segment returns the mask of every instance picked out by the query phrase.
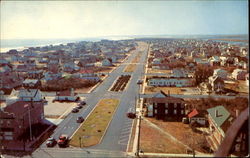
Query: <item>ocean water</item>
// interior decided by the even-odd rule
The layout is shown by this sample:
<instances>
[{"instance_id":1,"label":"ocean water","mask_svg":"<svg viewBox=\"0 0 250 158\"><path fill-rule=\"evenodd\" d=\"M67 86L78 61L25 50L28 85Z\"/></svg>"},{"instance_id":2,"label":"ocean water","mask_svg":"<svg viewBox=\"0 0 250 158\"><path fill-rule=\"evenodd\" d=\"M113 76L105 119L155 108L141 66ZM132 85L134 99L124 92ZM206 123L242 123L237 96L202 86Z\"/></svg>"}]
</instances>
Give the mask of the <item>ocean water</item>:
<instances>
[{"instance_id":1,"label":"ocean water","mask_svg":"<svg viewBox=\"0 0 250 158\"><path fill-rule=\"evenodd\" d=\"M49 45L56 45L82 41L94 41L92 42L103 40L101 39L116 40L122 40L138 38L188 38L208 39L228 38L232 38L237 39L248 40L248 35L231 36L221 35L132 35L128 36L107 36L101 37L85 38L65 39L1 39L0 46L0 51L1 53L6 52L11 49L23 50L24 49L28 47L44 46ZM217 40L221 42L225 42L235 44L244 44L244 45L249 42L241 42L223 41Z\"/></svg>"},{"instance_id":2,"label":"ocean water","mask_svg":"<svg viewBox=\"0 0 250 158\"><path fill-rule=\"evenodd\" d=\"M103 39L112 40L123 40L132 39L135 37L127 36L105 36L103 37L85 38L66 39L6 39L1 40L0 47L0 52L3 53L8 51L11 49L23 50L24 49L30 47L42 46L53 45L65 44L73 42L87 41L91 41L94 42L99 41Z\"/></svg>"},{"instance_id":3,"label":"ocean water","mask_svg":"<svg viewBox=\"0 0 250 158\"><path fill-rule=\"evenodd\" d=\"M0 48L2 49L0 51L1 53L6 52L11 49L23 50L24 49L28 47L44 46L51 45L51 44L54 45L64 44L73 42L86 41L98 41L101 39L97 38L87 38L83 39L5 39L1 40Z\"/></svg>"}]
</instances>

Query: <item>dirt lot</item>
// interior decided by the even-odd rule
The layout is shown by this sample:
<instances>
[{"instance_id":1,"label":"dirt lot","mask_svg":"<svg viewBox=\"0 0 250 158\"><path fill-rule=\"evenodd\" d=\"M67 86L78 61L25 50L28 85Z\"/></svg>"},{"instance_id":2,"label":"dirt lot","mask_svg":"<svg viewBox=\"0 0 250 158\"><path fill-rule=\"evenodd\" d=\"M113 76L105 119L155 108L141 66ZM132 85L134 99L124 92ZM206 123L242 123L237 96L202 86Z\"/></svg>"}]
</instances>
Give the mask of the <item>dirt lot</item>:
<instances>
[{"instance_id":1,"label":"dirt lot","mask_svg":"<svg viewBox=\"0 0 250 158\"><path fill-rule=\"evenodd\" d=\"M185 146L182 145L173 141L165 135L160 132L149 125L148 124L148 123L143 120L141 122L141 131L140 144L140 148L141 148L143 152L162 153L186 153L186 149Z\"/></svg>"},{"instance_id":2,"label":"dirt lot","mask_svg":"<svg viewBox=\"0 0 250 158\"><path fill-rule=\"evenodd\" d=\"M149 68L148 70L147 68L147 73L159 73L170 74L171 72L171 70L162 70Z\"/></svg>"},{"instance_id":3,"label":"dirt lot","mask_svg":"<svg viewBox=\"0 0 250 158\"><path fill-rule=\"evenodd\" d=\"M201 132L200 131L194 132L188 124L184 124L181 122L164 122L161 120L157 120L154 118L146 118L150 121L159 127L173 136L178 140L190 147L200 152L208 152L203 148L209 148L209 146L206 140L206 139L205 135Z\"/></svg>"},{"instance_id":4,"label":"dirt lot","mask_svg":"<svg viewBox=\"0 0 250 158\"><path fill-rule=\"evenodd\" d=\"M170 92L170 94L187 95L196 95L200 94L200 90L199 92L198 88L194 87L181 87L183 88L179 87L160 87L146 86L145 89L145 93L148 94L157 93L155 92L164 91L167 95L169 90Z\"/></svg>"},{"instance_id":5,"label":"dirt lot","mask_svg":"<svg viewBox=\"0 0 250 158\"><path fill-rule=\"evenodd\" d=\"M183 91L180 90L183 88L175 87L156 87L146 86L145 88L145 92L146 94L150 94L158 92L162 90L163 91L164 91L167 95L169 90L170 92L170 94L184 94Z\"/></svg>"}]
</instances>

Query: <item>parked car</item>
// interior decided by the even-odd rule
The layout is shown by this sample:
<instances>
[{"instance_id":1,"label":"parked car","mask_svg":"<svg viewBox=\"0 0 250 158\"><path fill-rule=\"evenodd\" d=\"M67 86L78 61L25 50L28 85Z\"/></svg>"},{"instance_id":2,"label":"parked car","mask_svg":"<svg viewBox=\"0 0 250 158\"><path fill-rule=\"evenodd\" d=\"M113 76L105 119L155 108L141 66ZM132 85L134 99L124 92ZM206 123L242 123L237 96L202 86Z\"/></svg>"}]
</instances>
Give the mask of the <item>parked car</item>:
<instances>
[{"instance_id":1,"label":"parked car","mask_svg":"<svg viewBox=\"0 0 250 158\"><path fill-rule=\"evenodd\" d=\"M80 104L79 103L76 107L77 109L81 109L83 106Z\"/></svg>"},{"instance_id":2,"label":"parked car","mask_svg":"<svg viewBox=\"0 0 250 158\"><path fill-rule=\"evenodd\" d=\"M68 143L68 136L63 134L63 135L60 136L58 141L57 142L60 148L61 147L66 147Z\"/></svg>"},{"instance_id":3,"label":"parked car","mask_svg":"<svg viewBox=\"0 0 250 158\"><path fill-rule=\"evenodd\" d=\"M82 101L78 104L82 105L86 105L86 102L84 101Z\"/></svg>"},{"instance_id":4,"label":"parked car","mask_svg":"<svg viewBox=\"0 0 250 158\"><path fill-rule=\"evenodd\" d=\"M84 120L84 118L80 116L79 116L76 121L78 123L82 123Z\"/></svg>"},{"instance_id":5,"label":"parked car","mask_svg":"<svg viewBox=\"0 0 250 158\"><path fill-rule=\"evenodd\" d=\"M75 113L79 112L79 109L76 107L72 109L72 113Z\"/></svg>"},{"instance_id":6,"label":"parked car","mask_svg":"<svg viewBox=\"0 0 250 158\"><path fill-rule=\"evenodd\" d=\"M49 147L54 147L52 146L56 145L57 142L56 141L53 137L49 137L49 138L46 143L46 146Z\"/></svg>"},{"instance_id":7,"label":"parked car","mask_svg":"<svg viewBox=\"0 0 250 158\"><path fill-rule=\"evenodd\" d=\"M132 112L128 112L127 115L127 117L132 119L136 118L136 114Z\"/></svg>"},{"instance_id":8,"label":"parked car","mask_svg":"<svg viewBox=\"0 0 250 158\"><path fill-rule=\"evenodd\" d=\"M138 79L137 84L142 84L143 82L143 80L139 80Z\"/></svg>"}]
</instances>

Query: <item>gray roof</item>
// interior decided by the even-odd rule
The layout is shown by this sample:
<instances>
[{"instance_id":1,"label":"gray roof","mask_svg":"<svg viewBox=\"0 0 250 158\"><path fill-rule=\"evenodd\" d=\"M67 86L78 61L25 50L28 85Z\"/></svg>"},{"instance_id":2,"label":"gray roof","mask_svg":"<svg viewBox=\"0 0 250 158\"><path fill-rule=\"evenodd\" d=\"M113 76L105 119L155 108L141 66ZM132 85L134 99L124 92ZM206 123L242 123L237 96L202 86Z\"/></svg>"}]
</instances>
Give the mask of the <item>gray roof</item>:
<instances>
[{"instance_id":1,"label":"gray roof","mask_svg":"<svg viewBox=\"0 0 250 158\"><path fill-rule=\"evenodd\" d=\"M22 82L26 84L32 83L35 84L39 81L36 79L26 79Z\"/></svg>"},{"instance_id":2,"label":"gray roof","mask_svg":"<svg viewBox=\"0 0 250 158\"><path fill-rule=\"evenodd\" d=\"M209 114L217 125L219 127L229 118L230 114L226 109L224 106L218 106L208 109L207 110ZM216 116L216 109L218 112L218 116Z\"/></svg>"}]
</instances>

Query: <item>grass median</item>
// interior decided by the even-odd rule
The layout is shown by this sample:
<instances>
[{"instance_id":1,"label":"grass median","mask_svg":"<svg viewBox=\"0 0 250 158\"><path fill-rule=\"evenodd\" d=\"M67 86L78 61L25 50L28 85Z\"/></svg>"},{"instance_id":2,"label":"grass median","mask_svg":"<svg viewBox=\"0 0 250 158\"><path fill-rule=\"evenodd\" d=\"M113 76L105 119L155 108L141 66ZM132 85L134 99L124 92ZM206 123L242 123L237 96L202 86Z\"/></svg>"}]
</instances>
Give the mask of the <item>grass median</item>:
<instances>
[{"instance_id":1,"label":"grass median","mask_svg":"<svg viewBox=\"0 0 250 158\"><path fill-rule=\"evenodd\" d=\"M138 63L141 56L141 51L132 61L128 66L127 65L124 71L125 72L134 72L135 69L137 65L135 64Z\"/></svg>"},{"instance_id":2,"label":"grass median","mask_svg":"<svg viewBox=\"0 0 250 158\"><path fill-rule=\"evenodd\" d=\"M99 144L103 137L115 111L119 104L119 100L117 99L102 99L88 117L81 125L70 141L70 145L77 147L85 147L92 146L98 144Z\"/></svg>"},{"instance_id":3,"label":"grass median","mask_svg":"<svg viewBox=\"0 0 250 158\"><path fill-rule=\"evenodd\" d=\"M124 72L134 72L135 68L136 68L136 64L131 64L129 65L125 68Z\"/></svg>"}]
</instances>

